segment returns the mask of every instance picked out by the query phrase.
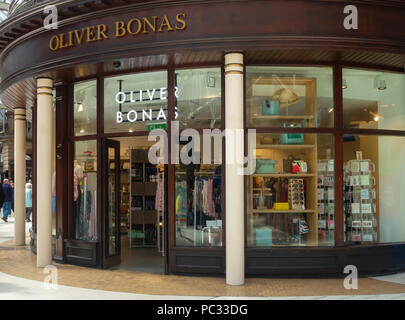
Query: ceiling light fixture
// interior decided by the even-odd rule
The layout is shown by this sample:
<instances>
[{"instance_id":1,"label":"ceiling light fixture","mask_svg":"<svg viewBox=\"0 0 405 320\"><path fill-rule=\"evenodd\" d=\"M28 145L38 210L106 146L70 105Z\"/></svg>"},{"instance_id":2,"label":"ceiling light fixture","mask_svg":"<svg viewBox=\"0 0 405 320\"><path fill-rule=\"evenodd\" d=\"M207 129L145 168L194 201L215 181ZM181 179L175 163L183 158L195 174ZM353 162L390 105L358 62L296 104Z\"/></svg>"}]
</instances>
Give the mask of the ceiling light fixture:
<instances>
[{"instance_id":1,"label":"ceiling light fixture","mask_svg":"<svg viewBox=\"0 0 405 320\"><path fill-rule=\"evenodd\" d=\"M387 85L385 80L380 77L382 76L376 76L374 80L374 88L377 88L379 90L385 90L387 89Z\"/></svg>"},{"instance_id":2,"label":"ceiling light fixture","mask_svg":"<svg viewBox=\"0 0 405 320\"><path fill-rule=\"evenodd\" d=\"M82 103L78 103L78 107L77 112L82 112L84 110L83 105Z\"/></svg>"},{"instance_id":3,"label":"ceiling light fixture","mask_svg":"<svg viewBox=\"0 0 405 320\"><path fill-rule=\"evenodd\" d=\"M343 78L342 85L342 89L345 89L349 86L347 86L347 81L344 79Z\"/></svg>"}]
</instances>

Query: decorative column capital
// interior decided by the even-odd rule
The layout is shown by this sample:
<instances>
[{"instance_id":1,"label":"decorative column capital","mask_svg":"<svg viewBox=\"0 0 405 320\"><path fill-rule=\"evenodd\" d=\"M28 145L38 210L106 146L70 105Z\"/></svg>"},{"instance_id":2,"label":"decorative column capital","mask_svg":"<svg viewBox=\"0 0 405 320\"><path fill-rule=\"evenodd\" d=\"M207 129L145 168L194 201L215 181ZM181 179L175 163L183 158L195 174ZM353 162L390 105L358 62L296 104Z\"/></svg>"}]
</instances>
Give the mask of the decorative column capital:
<instances>
[{"instance_id":1,"label":"decorative column capital","mask_svg":"<svg viewBox=\"0 0 405 320\"><path fill-rule=\"evenodd\" d=\"M14 108L14 118L15 120L19 120L26 121L26 108L24 107L18 107Z\"/></svg>"},{"instance_id":2,"label":"decorative column capital","mask_svg":"<svg viewBox=\"0 0 405 320\"><path fill-rule=\"evenodd\" d=\"M234 74L241 74L241 76L244 72L244 55L241 53L229 53L225 54L225 63L224 67L225 71L225 75Z\"/></svg>"},{"instance_id":3,"label":"decorative column capital","mask_svg":"<svg viewBox=\"0 0 405 320\"><path fill-rule=\"evenodd\" d=\"M52 90L53 92L53 79L46 77L41 77L37 78L37 95L48 95L52 96L53 95Z\"/></svg>"}]
</instances>

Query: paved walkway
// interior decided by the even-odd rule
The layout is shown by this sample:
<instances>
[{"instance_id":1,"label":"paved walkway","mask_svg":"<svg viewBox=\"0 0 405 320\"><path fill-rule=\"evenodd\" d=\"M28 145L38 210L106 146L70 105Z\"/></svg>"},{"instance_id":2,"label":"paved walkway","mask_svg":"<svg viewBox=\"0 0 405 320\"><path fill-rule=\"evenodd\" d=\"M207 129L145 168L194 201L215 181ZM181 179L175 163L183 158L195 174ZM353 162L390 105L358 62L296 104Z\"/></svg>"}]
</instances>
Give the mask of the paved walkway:
<instances>
[{"instance_id":1,"label":"paved walkway","mask_svg":"<svg viewBox=\"0 0 405 320\"><path fill-rule=\"evenodd\" d=\"M57 281L58 285L56 289L46 288L44 281L49 275L44 273L44 269L36 268L36 257L30 250L28 246L22 247L15 247L12 242L12 218L8 224L0 222L0 299L132 299L301 299L398 299L405 300L405 273L391 276L359 279L359 290L344 290L342 279L247 279L245 286L227 286L223 278L175 276L120 270L101 270L61 264L55 264L57 272Z\"/></svg>"}]
</instances>

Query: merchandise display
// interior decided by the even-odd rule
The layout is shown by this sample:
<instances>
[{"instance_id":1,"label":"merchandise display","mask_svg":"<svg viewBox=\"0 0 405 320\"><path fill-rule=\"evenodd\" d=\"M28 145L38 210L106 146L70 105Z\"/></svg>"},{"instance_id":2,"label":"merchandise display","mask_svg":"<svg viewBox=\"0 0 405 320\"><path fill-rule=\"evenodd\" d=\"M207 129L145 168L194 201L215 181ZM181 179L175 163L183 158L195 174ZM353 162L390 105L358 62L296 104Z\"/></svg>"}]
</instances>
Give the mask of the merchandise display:
<instances>
[{"instance_id":1,"label":"merchandise display","mask_svg":"<svg viewBox=\"0 0 405 320\"><path fill-rule=\"evenodd\" d=\"M318 190L317 194L318 202L318 232L320 243L324 243L333 245L335 241L335 196L334 165L334 160L330 159L318 160Z\"/></svg>"},{"instance_id":2,"label":"merchandise display","mask_svg":"<svg viewBox=\"0 0 405 320\"><path fill-rule=\"evenodd\" d=\"M378 241L377 223L378 217L376 202L376 180L373 174L375 171L375 165L371 160L367 159L363 160L358 153L358 160L349 160L344 167L345 194L345 227L346 241L351 242L362 242L369 243Z\"/></svg>"},{"instance_id":3,"label":"merchandise display","mask_svg":"<svg viewBox=\"0 0 405 320\"><path fill-rule=\"evenodd\" d=\"M204 247L209 247L222 246L222 181L221 166L201 165L200 169L189 166L185 169L179 168L176 172L176 242L178 245Z\"/></svg>"},{"instance_id":4,"label":"merchandise display","mask_svg":"<svg viewBox=\"0 0 405 320\"><path fill-rule=\"evenodd\" d=\"M97 194L97 172L93 169L95 168L96 158L93 156L87 154L74 161L73 197L73 207L75 231L75 239L82 240L97 240L97 216L96 212Z\"/></svg>"},{"instance_id":5,"label":"merchandise display","mask_svg":"<svg viewBox=\"0 0 405 320\"><path fill-rule=\"evenodd\" d=\"M248 187L250 200L248 204L248 241L250 246L317 245L318 234L317 207L317 142L316 135L298 135L304 139L303 144L287 144L273 143L280 141L280 134L263 134L257 138L257 147L256 152L257 162L260 166L262 162L271 161L274 169L262 172L256 168L255 174L249 176ZM265 235L272 238L265 240Z\"/></svg>"}]
</instances>

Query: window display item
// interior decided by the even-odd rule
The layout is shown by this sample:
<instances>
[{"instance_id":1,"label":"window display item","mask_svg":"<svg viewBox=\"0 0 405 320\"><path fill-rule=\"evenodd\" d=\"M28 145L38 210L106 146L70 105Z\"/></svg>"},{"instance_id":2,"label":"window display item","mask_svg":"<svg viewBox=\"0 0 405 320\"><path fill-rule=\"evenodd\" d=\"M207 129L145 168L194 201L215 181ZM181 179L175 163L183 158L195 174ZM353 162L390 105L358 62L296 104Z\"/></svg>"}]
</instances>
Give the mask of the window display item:
<instances>
[{"instance_id":1,"label":"window display item","mask_svg":"<svg viewBox=\"0 0 405 320\"><path fill-rule=\"evenodd\" d=\"M301 145L299 144L304 144L304 135L302 134L281 134L279 140L279 144L287 145L292 144L296 144Z\"/></svg>"},{"instance_id":2,"label":"window display item","mask_svg":"<svg viewBox=\"0 0 405 320\"><path fill-rule=\"evenodd\" d=\"M256 246L272 246L272 229L268 227L258 227L260 228L255 228L255 242Z\"/></svg>"},{"instance_id":3,"label":"window display item","mask_svg":"<svg viewBox=\"0 0 405 320\"><path fill-rule=\"evenodd\" d=\"M277 202L275 203L274 204L274 209L277 210L289 210L289 203L285 202Z\"/></svg>"},{"instance_id":4,"label":"window display item","mask_svg":"<svg viewBox=\"0 0 405 320\"><path fill-rule=\"evenodd\" d=\"M375 179L372 175L375 169L375 165L368 159L363 159L360 157L357 159L348 161L345 166L345 218L346 240L354 242L370 242L378 240L377 227L377 216L375 200L376 199L375 190L373 187L375 183Z\"/></svg>"},{"instance_id":5,"label":"window display item","mask_svg":"<svg viewBox=\"0 0 405 320\"><path fill-rule=\"evenodd\" d=\"M278 100L280 103L280 107L287 107L302 101L291 89L287 88L281 88L275 92L272 99L274 100Z\"/></svg>"},{"instance_id":6,"label":"window display item","mask_svg":"<svg viewBox=\"0 0 405 320\"><path fill-rule=\"evenodd\" d=\"M291 173L307 173L308 171L307 163L305 161L301 160L295 160L292 162Z\"/></svg>"},{"instance_id":7,"label":"window display item","mask_svg":"<svg viewBox=\"0 0 405 320\"><path fill-rule=\"evenodd\" d=\"M291 207L291 209L296 210L305 210L305 198L304 187L304 183L303 179L289 179L288 182L288 193L289 203Z\"/></svg>"},{"instance_id":8,"label":"window display item","mask_svg":"<svg viewBox=\"0 0 405 320\"><path fill-rule=\"evenodd\" d=\"M276 173L275 167L274 167L277 162L276 160L268 159L256 159L256 174L272 174Z\"/></svg>"},{"instance_id":9,"label":"window display item","mask_svg":"<svg viewBox=\"0 0 405 320\"><path fill-rule=\"evenodd\" d=\"M266 100L262 101L262 114L267 116L278 115L279 113L279 101L277 100Z\"/></svg>"}]
</instances>

